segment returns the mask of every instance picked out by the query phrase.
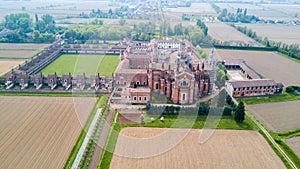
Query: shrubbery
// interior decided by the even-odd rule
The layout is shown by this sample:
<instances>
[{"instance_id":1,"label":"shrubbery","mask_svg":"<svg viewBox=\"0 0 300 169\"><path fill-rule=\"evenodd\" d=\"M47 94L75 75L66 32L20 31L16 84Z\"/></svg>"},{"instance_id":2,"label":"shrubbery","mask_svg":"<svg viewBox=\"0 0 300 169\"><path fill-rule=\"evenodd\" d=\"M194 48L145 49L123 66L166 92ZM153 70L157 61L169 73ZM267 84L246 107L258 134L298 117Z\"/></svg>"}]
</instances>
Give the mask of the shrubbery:
<instances>
[{"instance_id":1,"label":"shrubbery","mask_svg":"<svg viewBox=\"0 0 300 169\"><path fill-rule=\"evenodd\" d=\"M289 93L300 92L300 87L298 86L289 86L286 88L286 92Z\"/></svg>"},{"instance_id":2,"label":"shrubbery","mask_svg":"<svg viewBox=\"0 0 300 169\"><path fill-rule=\"evenodd\" d=\"M219 114L219 112L218 110L222 109L223 111L223 115L230 116L232 115L232 111L236 110L235 109L234 107L214 107L210 106L207 104L202 104L196 107L186 107L168 106L160 106L150 105L148 110L147 111L148 114L151 115L176 115L180 114L187 115L196 115L194 114L202 115L206 115L210 114L213 115L214 113Z\"/></svg>"}]
</instances>

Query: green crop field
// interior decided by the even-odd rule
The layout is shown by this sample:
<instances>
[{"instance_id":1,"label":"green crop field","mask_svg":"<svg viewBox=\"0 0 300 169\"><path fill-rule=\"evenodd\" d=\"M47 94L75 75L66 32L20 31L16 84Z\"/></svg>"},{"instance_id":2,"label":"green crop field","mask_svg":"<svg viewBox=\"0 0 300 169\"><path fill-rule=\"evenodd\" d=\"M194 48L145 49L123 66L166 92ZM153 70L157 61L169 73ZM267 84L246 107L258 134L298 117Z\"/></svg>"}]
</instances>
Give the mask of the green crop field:
<instances>
[{"instance_id":1,"label":"green crop field","mask_svg":"<svg viewBox=\"0 0 300 169\"><path fill-rule=\"evenodd\" d=\"M70 72L73 75L77 75L85 73L86 76L95 75L99 72L101 76L111 76L112 74L115 70L119 62L119 56L117 55L99 55L77 54L63 54L53 62L46 67L40 72L44 74L44 75L53 74L56 72L59 76L67 74Z\"/></svg>"}]
</instances>

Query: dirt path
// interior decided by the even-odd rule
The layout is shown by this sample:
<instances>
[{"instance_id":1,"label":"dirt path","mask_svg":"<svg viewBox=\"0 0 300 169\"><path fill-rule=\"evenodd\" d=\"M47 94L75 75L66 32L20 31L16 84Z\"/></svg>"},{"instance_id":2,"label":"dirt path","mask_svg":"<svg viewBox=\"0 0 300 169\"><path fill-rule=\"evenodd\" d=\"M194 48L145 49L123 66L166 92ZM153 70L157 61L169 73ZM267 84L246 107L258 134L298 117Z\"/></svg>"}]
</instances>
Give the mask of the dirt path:
<instances>
[{"instance_id":1,"label":"dirt path","mask_svg":"<svg viewBox=\"0 0 300 169\"><path fill-rule=\"evenodd\" d=\"M98 162L99 164L100 157L102 153L103 148L105 144L106 139L110 129L111 121L112 123L113 114L114 113L110 112L109 113L107 116L106 121L101 132L99 139L96 146L91 160L89 165L89 169L93 169L97 168Z\"/></svg>"}]
</instances>

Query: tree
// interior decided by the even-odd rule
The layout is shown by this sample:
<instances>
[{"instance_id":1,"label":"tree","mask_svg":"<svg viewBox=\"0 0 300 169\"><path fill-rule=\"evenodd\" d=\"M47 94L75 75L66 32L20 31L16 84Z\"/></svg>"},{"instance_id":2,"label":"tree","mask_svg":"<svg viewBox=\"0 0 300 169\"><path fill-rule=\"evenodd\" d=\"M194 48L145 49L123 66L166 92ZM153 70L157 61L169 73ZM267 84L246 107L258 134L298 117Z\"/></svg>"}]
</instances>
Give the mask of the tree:
<instances>
[{"instance_id":1,"label":"tree","mask_svg":"<svg viewBox=\"0 0 300 169\"><path fill-rule=\"evenodd\" d=\"M147 101L146 106L146 110L148 111L149 109L150 111L151 105L150 101Z\"/></svg>"},{"instance_id":2,"label":"tree","mask_svg":"<svg viewBox=\"0 0 300 169\"><path fill-rule=\"evenodd\" d=\"M182 35L183 33L183 27L181 23L174 26L174 34L177 35Z\"/></svg>"},{"instance_id":3,"label":"tree","mask_svg":"<svg viewBox=\"0 0 300 169\"><path fill-rule=\"evenodd\" d=\"M223 10L221 14L222 17L226 17L228 13L227 9L226 8L224 9Z\"/></svg>"},{"instance_id":4,"label":"tree","mask_svg":"<svg viewBox=\"0 0 300 169\"><path fill-rule=\"evenodd\" d=\"M241 123L244 121L245 117L245 107L243 102L241 102L243 101L239 102L237 109L236 109L234 117L236 122Z\"/></svg>"},{"instance_id":5,"label":"tree","mask_svg":"<svg viewBox=\"0 0 300 169\"><path fill-rule=\"evenodd\" d=\"M122 26L124 26L126 24L126 20L124 19L120 19L119 21L119 25Z\"/></svg>"},{"instance_id":6,"label":"tree","mask_svg":"<svg viewBox=\"0 0 300 169\"><path fill-rule=\"evenodd\" d=\"M34 30L33 35L33 39L38 40L40 37L40 32L38 30Z\"/></svg>"},{"instance_id":7,"label":"tree","mask_svg":"<svg viewBox=\"0 0 300 169\"><path fill-rule=\"evenodd\" d=\"M38 14L35 14L35 30L39 30L39 21Z\"/></svg>"},{"instance_id":8,"label":"tree","mask_svg":"<svg viewBox=\"0 0 300 169\"><path fill-rule=\"evenodd\" d=\"M247 14L247 8L245 8L244 12L244 16L248 15Z\"/></svg>"}]
</instances>

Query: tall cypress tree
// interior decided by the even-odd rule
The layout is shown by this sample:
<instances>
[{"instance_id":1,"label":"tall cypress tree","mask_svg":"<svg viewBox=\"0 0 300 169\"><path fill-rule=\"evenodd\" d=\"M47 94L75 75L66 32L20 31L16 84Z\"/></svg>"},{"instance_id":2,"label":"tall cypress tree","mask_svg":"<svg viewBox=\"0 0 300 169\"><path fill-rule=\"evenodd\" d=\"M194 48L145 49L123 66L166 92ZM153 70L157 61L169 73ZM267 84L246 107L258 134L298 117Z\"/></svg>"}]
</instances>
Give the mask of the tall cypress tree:
<instances>
[{"instance_id":1,"label":"tall cypress tree","mask_svg":"<svg viewBox=\"0 0 300 169\"><path fill-rule=\"evenodd\" d=\"M245 107L243 102L241 102L243 101L239 102L237 109L236 108L234 119L235 117L236 122L240 123L244 121L245 117Z\"/></svg>"}]
</instances>

